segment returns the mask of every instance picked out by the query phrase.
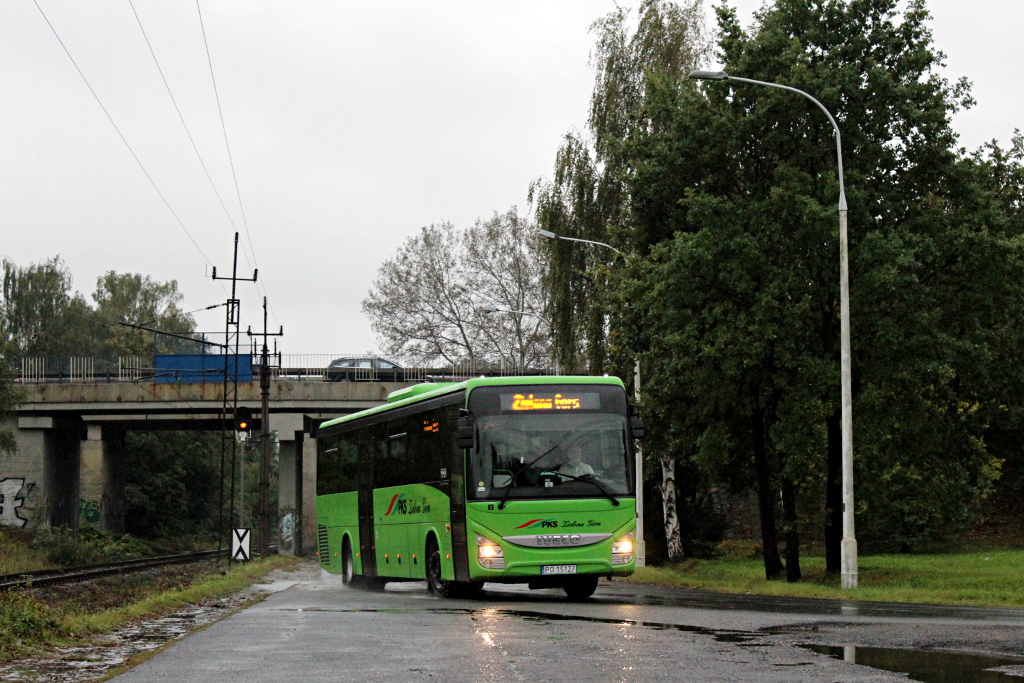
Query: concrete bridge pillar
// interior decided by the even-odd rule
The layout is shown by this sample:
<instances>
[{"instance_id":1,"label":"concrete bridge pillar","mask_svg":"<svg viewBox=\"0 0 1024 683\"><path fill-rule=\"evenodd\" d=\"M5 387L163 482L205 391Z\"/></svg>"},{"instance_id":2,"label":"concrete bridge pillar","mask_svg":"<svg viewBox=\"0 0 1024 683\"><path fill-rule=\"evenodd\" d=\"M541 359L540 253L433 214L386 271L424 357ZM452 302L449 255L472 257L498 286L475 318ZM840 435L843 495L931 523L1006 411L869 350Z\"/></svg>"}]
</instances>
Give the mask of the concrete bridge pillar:
<instances>
[{"instance_id":1,"label":"concrete bridge pillar","mask_svg":"<svg viewBox=\"0 0 1024 683\"><path fill-rule=\"evenodd\" d=\"M102 504L103 484L103 461L102 426L94 424L86 424L86 438L80 443L79 474L79 526L85 525L100 528Z\"/></svg>"},{"instance_id":2,"label":"concrete bridge pillar","mask_svg":"<svg viewBox=\"0 0 1024 683\"><path fill-rule=\"evenodd\" d=\"M296 504L296 447L301 448L303 433L294 431L286 434L278 431L279 451L279 489L278 500L279 504L278 513L279 527L278 550L281 555L290 555L301 554L296 552L298 511Z\"/></svg>"},{"instance_id":3,"label":"concrete bridge pillar","mask_svg":"<svg viewBox=\"0 0 1024 683\"><path fill-rule=\"evenodd\" d=\"M81 439L84 426L80 419L54 419L53 428L44 430L44 492L50 525L67 527L77 532L79 520L80 499L79 494Z\"/></svg>"},{"instance_id":4,"label":"concrete bridge pillar","mask_svg":"<svg viewBox=\"0 0 1024 683\"><path fill-rule=\"evenodd\" d=\"M316 441L304 431L305 420L302 414L282 415L271 414L271 429L277 431L280 446L279 455L279 552L283 554L309 555L315 547Z\"/></svg>"},{"instance_id":5,"label":"concrete bridge pillar","mask_svg":"<svg viewBox=\"0 0 1024 683\"><path fill-rule=\"evenodd\" d=\"M297 488L301 487L302 494L301 537L301 554L308 557L316 550L316 488L317 466L317 440L307 434L302 441L301 450L301 468L297 477Z\"/></svg>"},{"instance_id":6,"label":"concrete bridge pillar","mask_svg":"<svg viewBox=\"0 0 1024 683\"><path fill-rule=\"evenodd\" d=\"M125 441L126 431L124 426L116 424L88 424L86 431L86 438L81 444L79 493L80 499L80 524L88 524L107 532L125 533Z\"/></svg>"},{"instance_id":7,"label":"concrete bridge pillar","mask_svg":"<svg viewBox=\"0 0 1024 683\"><path fill-rule=\"evenodd\" d=\"M15 432L17 452L0 457L0 525L31 529L46 525L67 527L77 531L79 516L79 496L80 446L84 425L79 417L57 418L49 416L19 416Z\"/></svg>"},{"instance_id":8,"label":"concrete bridge pillar","mask_svg":"<svg viewBox=\"0 0 1024 683\"><path fill-rule=\"evenodd\" d=\"M105 425L102 430L104 484L101 502L101 529L108 532L125 533L126 441L126 429L119 425Z\"/></svg>"}]
</instances>

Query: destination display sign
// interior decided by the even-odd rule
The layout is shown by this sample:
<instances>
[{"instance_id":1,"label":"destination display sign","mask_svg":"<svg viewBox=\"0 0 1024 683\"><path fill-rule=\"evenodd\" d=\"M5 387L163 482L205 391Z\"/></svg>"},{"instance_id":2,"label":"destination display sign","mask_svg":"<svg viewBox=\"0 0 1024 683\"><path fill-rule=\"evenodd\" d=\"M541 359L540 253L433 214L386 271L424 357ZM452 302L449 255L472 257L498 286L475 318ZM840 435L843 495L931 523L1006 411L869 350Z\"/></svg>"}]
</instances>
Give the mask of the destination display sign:
<instances>
[{"instance_id":1,"label":"destination display sign","mask_svg":"<svg viewBox=\"0 0 1024 683\"><path fill-rule=\"evenodd\" d=\"M600 410L600 395L596 392L528 393L518 393L500 394L501 410L514 412L531 411L588 410Z\"/></svg>"}]
</instances>

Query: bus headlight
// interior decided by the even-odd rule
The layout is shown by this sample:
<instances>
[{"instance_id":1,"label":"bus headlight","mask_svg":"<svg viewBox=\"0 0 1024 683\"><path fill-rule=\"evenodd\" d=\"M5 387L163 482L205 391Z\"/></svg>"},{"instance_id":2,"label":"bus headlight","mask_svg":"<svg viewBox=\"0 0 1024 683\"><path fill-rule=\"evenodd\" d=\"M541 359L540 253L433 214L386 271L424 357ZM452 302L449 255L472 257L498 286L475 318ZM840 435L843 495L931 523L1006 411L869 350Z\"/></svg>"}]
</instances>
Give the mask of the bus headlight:
<instances>
[{"instance_id":1,"label":"bus headlight","mask_svg":"<svg viewBox=\"0 0 1024 683\"><path fill-rule=\"evenodd\" d=\"M503 553L503 548L497 543L477 533L476 537L478 549L478 561L482 567L490 569L505 569L505 563Z\"/></svg>"},{"instance_id":2,"label":"bus headlight","mask_svg":"<svg viewBox=\"0 0 1024 683\"><path fill-rule=\"evenodd\" d=\"M634 544L634 532L631 531L618 539L612 544L611 565L624 565L629 563L633 560Z\"/></svg>"}]
</instances>

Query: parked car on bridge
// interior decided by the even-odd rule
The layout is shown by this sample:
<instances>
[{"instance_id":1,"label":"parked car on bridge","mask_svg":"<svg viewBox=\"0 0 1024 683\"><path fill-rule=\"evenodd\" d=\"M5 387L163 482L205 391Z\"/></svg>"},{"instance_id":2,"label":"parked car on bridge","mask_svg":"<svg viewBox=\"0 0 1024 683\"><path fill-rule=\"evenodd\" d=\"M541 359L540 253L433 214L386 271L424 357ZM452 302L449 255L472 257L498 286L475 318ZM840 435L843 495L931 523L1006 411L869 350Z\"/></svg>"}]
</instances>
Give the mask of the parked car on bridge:
<instances>
[{"instance_id":1,"label":"parked car on bridge","mask_svg":"<svg viewBox=\"0 0 1024 683\"><path fill-rule=\"evenodd\" d=\"M351 357L349 358L339 358L332 361L328 366L326 373L329 381L371 381L402 382L406 381L406 374L405 369L395 363L379 357Z\"/></svg>"}]
</instances>

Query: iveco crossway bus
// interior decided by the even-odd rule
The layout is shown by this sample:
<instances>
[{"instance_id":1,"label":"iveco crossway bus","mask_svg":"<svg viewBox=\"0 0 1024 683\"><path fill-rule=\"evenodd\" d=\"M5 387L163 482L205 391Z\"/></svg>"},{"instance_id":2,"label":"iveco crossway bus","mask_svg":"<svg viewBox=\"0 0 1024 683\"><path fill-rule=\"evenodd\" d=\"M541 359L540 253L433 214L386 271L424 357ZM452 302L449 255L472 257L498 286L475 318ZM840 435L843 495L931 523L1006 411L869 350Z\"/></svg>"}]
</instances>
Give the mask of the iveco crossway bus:
<instances>
[{"instance_id":1,"label":"iveco crossway bus","mask_svg":"<svg viewBox=\"0 0 1024 683\"><path fill-rule=\"evenodd\" d=\"M636 511L633 442L642 436L642 421L628 406L624 385L615 377L485 377L457 383L423 383L392 393L384 405L323 423L318 430L317 497L318 554L321 566L352 585L381 585L387 581L426 580L431 591L441 596L467 595L488 582L525 583L532 588L562 587L570 598L589 598L601 576L624 576L634 572Z\"/></svg>"}]
</instances>

